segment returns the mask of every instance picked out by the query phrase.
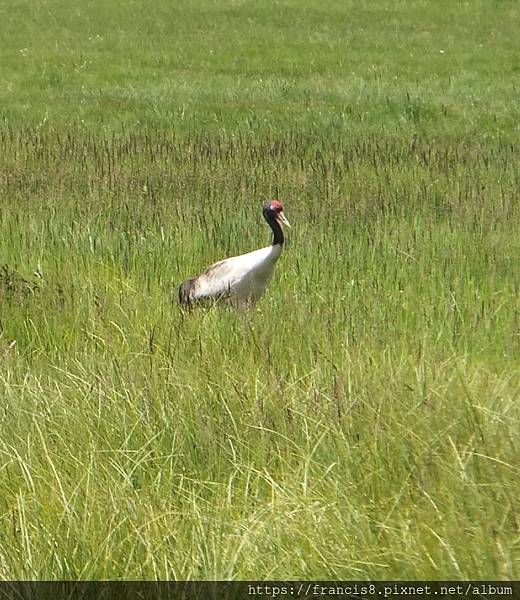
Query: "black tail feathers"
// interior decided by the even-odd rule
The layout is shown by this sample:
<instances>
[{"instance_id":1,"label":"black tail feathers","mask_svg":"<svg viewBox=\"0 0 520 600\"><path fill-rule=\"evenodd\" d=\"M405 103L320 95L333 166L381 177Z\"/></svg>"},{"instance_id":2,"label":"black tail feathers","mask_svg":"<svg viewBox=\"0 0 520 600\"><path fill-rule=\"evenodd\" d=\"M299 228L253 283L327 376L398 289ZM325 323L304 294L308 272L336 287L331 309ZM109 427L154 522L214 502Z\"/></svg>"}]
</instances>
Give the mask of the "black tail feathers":
<instances>
[{"instance_id":1,"label":"black tail feathers","mask_svg":"<svg viewBox=\"0 0 520 600\"><path fill-rule=\"evenodd\" d=\"M191 293L194 287L195 278L186 281L180 285L178 289L179 304L188 306L191 305L192 299Z\"/></svg>"}]
</instances>

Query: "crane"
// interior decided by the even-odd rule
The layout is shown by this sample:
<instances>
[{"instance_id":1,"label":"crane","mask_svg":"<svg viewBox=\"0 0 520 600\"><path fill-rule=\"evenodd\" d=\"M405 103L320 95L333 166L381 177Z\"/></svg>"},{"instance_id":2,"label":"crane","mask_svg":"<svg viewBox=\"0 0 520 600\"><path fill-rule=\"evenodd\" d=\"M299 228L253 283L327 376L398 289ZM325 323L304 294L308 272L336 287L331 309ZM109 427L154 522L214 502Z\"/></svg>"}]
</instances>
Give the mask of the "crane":
<instances>
[{"instance_id":1,"label":"crane","mask_svg":"<svg viewBox=\"0 0 520 600\"><path fill-rule=\"evenodd\" d=\"M274 272L277 261L281 254L284 242L283 225L291 227L283 212L283 206L281 202L274 200L263 205L263 215L273 232L273 238L272 245L244 254L219 261L213 264L197 277L191 278L182 283L178 290L180 304L189 306L193 303L208 300L214 301L228 299L234 304L240 305L251 306L262 296Z\"/></svg>"}]
</instances>

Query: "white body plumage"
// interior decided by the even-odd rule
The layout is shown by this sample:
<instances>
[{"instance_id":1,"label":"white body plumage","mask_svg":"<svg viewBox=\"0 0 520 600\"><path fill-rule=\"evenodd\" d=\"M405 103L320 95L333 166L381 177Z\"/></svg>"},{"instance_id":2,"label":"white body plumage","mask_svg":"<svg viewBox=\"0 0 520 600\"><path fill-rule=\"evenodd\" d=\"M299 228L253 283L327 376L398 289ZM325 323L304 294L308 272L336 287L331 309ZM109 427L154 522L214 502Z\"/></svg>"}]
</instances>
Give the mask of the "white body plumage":
<instances>
[{"instance_id":1,"label":"white body plumage","mask_svg":"<svg viewBox=\"0 0 520 600\"><path fill-rule=\"evenodd\" d=\"M262 248L252 252L220 261L209 267L205 272L195 279L190 299L195 301L206 299L235 298L240 302L256 302L263 294L274 273L276 263L282 251L281 245Z\"/></svg>"}]
</instances>

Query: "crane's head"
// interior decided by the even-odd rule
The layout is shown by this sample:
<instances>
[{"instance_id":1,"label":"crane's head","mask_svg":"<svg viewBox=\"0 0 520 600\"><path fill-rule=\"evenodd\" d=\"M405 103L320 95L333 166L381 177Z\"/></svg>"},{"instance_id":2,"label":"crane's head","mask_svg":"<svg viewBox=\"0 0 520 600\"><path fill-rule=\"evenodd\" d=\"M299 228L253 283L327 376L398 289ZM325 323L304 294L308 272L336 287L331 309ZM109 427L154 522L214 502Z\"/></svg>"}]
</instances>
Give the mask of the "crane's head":
<instances>
[{"instance_id":1,"label":"crane's head","mask_svg":"<svg viewBox=\"0 0 520 600\"><path fill-rule=\"evenodd\" d=\"M280 225L285 225L291 229L291 226L283 212L283 207L282 203L276 200L272 200L272 201L265 204L263 210L264 216L268 222L270 220L275 220Z\"/></svg>"}]
</instances>

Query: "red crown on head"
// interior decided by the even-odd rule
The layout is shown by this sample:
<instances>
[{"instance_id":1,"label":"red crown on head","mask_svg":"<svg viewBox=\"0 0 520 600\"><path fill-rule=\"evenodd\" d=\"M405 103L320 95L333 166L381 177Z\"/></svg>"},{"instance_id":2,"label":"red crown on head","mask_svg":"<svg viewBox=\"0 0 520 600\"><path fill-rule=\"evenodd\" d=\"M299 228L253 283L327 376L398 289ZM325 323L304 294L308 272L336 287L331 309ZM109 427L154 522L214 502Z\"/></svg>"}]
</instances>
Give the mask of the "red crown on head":
<instances>
[{"instance_id":1,"label":"red crown on head","mask_svg":"<svg viewBox=\"0 0 520 600\"><path fill-rule=\"evenodd\" d=\"M269 206L270 209L275 211L278 212L283 211L283 207L282 203L276 200L272 200Z\"/></svg>"}]
</instances>

